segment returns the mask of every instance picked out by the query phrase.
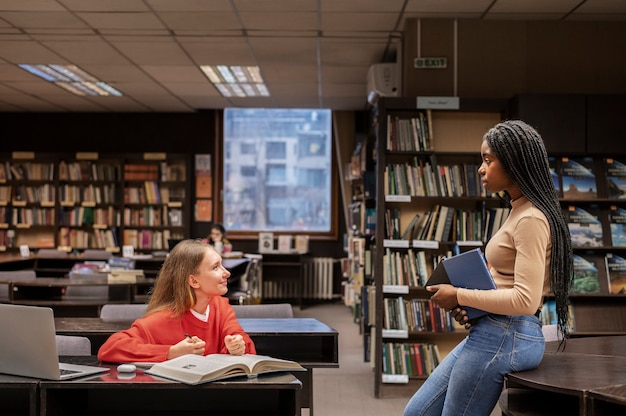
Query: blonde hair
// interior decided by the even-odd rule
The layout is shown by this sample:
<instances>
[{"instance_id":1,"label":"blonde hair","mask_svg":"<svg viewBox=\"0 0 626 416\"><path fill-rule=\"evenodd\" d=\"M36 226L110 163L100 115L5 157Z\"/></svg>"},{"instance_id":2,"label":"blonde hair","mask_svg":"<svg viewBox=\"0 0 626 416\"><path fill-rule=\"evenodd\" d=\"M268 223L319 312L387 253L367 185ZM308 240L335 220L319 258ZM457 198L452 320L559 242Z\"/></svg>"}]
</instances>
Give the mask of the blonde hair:
<instances>
[{"instance_id":1,"label":"blonde hair","mask_svg":"<svg viewBox=\"0 0 626 416\"><path fill-rule=\"evenodd\" d=\"M198 267L206 255L208 250L214 250L210 245L200 240L183 240L174 247L169 254L159 272L147 308L146 315L162 310L171 310L174 316L180 317L196 303L196 296L188 281L189 276L198 272Z\"/></svg>"}]
</instances>

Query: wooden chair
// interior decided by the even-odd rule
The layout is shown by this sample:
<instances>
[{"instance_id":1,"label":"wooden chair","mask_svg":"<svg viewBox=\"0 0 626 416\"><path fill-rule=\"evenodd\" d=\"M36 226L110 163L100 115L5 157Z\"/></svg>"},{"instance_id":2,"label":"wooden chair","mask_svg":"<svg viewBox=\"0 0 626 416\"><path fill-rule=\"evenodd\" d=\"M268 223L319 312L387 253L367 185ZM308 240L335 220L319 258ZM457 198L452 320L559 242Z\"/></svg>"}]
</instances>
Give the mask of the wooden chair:
<instances>
[{"instance_id":1,"label":"wooden chair","mask_svg":"<svg viewBox=\"0 0 626 416\"><path fill-rule=\"evenodd\" d=\"M17 271L0 271L0 281L4 282L19 281L24 281L33 280L37 278L35 270L19 270ZM9 295L9 284L2 284L0 287L0 302L8 302L10 298Z\"/></svg>"},{"instance_id":2,"label":"wooden chair","mask_svg":"<svg viewBox=\"0 0 626 416\"><path fill-rule=\"evenodd\" d=\"M269 304L247 305L234 305L232 306L238 319L241 318L294 318L292 305L288 303L280 303L278 304Z\"/></svg>"},{"instance_id":3,"label":"wooden chair","mask_svg":"<svg viewBox=\"0 0 626 416\"><path fill-rule=\"evenodd\" d=\"M60 335L56 335L57 354L60 356L89 356L92 354L91 349L91 341L86 337L78 336Z\"/></svg>"},{"instance_id":4,"label":"wooden chair","mask_svg":"<svg viewBox=\"0 0 626 416\"><path fill-rule=\"evenodd\" d=\"M106 304L101 307L100 316L101 320L107 322L131 322L141 317L145 314L147 308L147 304Z\"/></svg>"}]
</instances>

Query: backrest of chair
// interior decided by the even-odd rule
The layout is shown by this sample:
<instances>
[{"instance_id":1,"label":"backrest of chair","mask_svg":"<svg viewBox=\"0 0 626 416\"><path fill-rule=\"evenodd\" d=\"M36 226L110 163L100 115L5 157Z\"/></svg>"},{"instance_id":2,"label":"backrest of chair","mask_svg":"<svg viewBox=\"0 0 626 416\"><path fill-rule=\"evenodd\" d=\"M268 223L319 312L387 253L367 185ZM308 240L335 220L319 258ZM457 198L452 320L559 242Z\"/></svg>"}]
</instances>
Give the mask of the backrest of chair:
<instances>
[{"instance_id":1,"label":"backrest of chair","mask_svg":"<svg viewBox=\"0 0 626 416\"><path fill-rule=\"evenodd\" d=\"M45 258L61 258L68 257L68 253L67 252L55 249L47 249L43 248L38 250L37 255L38 257Z\"/></svg>"},{"instance_id":2,"label":"backrest of chair","mask_svg":"<svg viewBox=\"0 0 626 416\"><path fill-rule=\"evenodd\" d=\"M88 356L92 355L91 348L91 341L86 337L78 336L56 335L57 354L60 356Z\"/></svg>"},{"instance_id":3,"label":"backrest of chair","mask_svg":"<svg viewBox=\"0 0 626 416\"><path fill-rule=\"evenodd\" d=\"M104 304L100 311L100 317L102 321L109 322L131 322L141 317L145 314L147 308L147 304Z\"/></svg>"},{"instance_id":4,"label":"backrest of chair","mask_svg":"<svg viewBox=\"0 0 626 416\"><path fill-rule=\"evenodd\" d=\"M101 249L86 249L83 253L83 258L87 260L106 260L112 257L112 253L105 251L107 250Z\"/></svg>"},{"instance_id":5,"label":"backrest of chair","mask_svg":"<svg viewBox=\"0 0 626 416\"><path fill-rule=\"evenodd\" d=\"M256 258L251 258L247 265L246 270L243 277L245 288L251 293L255 291L257 287L258 283L258 275L260 267L260 260Z\"/></svg>"},{"instance_id":6,"label":"backrest of chair","mask_svg":"<svg viewBox=\"0 0 626 416\"><path fill-rule=\"evenodd\" d=\"M293 318L293 309L291 304L287 303L281 303L279 304L270 304L248 305L232 305L237 318Z\"/></svg>"},{"instance_id":7,"label":"backrest of chair","mask_svg":"<svg viewBox=\"0 0 626 416\"><path fill-rule=\"evenodd\" d=\"M558 326L556 325L543 325L542 327L542 331L544 336L545 342L558 341L559 339L559 335Z\"/></svg>"},{"instance_id":8,"label":"backrest of chair","mask_svg":"<svg viewBox=\"0 0 626 416\"><path fill-rule=\"evenodd\" d=\"M0 281L6 282L19 281L24 281L33 280L37 278L35 270L18 270L16 271L0 271ZM9 284L0 284L0 301L7 301L9 298Z\"/></svg>"}]
</instances>

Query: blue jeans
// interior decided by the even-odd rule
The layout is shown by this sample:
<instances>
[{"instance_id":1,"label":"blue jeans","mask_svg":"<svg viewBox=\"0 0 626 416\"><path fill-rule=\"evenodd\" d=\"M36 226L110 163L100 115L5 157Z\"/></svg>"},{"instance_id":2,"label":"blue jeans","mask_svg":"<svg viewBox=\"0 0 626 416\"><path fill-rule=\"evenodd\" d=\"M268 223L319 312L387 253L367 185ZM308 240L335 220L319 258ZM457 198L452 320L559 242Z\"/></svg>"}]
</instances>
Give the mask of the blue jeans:
<instances>
[{"instance_id":1,"label":"blue jeans","mask_svg":"<svg viewBox=\"0 0 626 416\"><path fill-rule=\"evenodd\" d=\"M470 330L469 335L450 352L409 401L405 409L404 416L426 415L463 416L475 415L480 416L488 416L496 405L503 386L504 376L510 372L529 370L537 367L541 361L545 347L540 320L534 316L514 316L489 314L478 321Z\"/></svg>"}]
</instances>

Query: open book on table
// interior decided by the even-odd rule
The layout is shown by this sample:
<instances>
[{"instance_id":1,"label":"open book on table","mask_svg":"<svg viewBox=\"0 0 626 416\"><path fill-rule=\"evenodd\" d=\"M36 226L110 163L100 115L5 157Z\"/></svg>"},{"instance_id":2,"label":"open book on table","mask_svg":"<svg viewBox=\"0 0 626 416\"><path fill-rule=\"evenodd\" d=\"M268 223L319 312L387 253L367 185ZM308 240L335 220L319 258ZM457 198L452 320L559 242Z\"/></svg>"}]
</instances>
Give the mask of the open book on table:
<instances>
[{"instance_id":1,"label":"open book on table","mask_svg":"<svg viewBox=\"0 0 626 416\"><path fill-rule=\"evenodd\" d=\"M189 384L198 384L240 376L255 377L261 374L285 371L307 371L297 362L261 355L245 354L241 356L236 356L228 354L210 354L206 356L201 356L193 354L188 354L169 360L155 364L145 373Z\"/></svg>"},{"instance_id":2,"label":"open book on table","mask_svg":"<svg viewBox=\"0 0 626 416\"><path fill-rule=\"evenodd\" d=\"M442 260L437 266L424 286L439 284L450 284L456 287L462 288L487 290L496 289L496 285L483 257L481 250L476 248ZM471 319L477 318L486 315L487 312L475 308L462 306L462 309L466 310L467 316Z\"/></svg>"}]
</instances>

